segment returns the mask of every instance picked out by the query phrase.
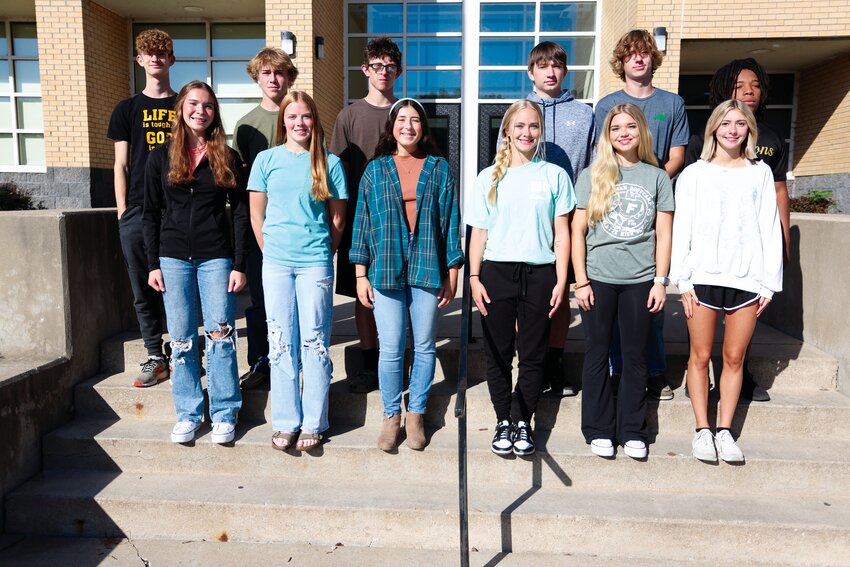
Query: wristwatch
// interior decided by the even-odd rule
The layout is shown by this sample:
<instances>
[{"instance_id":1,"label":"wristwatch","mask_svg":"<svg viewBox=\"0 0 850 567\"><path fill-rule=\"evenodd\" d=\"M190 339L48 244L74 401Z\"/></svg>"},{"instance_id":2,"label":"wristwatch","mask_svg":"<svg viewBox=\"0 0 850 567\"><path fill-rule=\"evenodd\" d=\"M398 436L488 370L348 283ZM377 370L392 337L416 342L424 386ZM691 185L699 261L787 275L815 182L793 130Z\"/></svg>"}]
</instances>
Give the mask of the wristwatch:
<instances>
[{"instance_id":1,"label":"wristwatch","mask_svg":"<svg viewBox=\"0 0 850 567\"><path fill-rule=\"evenodd\" d=\"M665 287L669 285L670 285L670 280L668 277L664 276L656 276L653 281L657 284L661 284L665 286Z\"/></svg>"}]
</instances>

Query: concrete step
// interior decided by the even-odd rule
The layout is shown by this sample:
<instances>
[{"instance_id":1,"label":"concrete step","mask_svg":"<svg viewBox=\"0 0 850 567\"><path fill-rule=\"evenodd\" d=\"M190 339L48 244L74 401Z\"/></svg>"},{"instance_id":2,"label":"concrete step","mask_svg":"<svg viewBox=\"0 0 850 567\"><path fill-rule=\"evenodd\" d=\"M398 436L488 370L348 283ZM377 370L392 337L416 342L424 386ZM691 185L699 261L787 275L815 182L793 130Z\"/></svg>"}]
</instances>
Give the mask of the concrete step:
<instances>
[{"instance_id":1,"label":"concrete step","mask_svg":"<svg viewBox=\"0 0 850 567\"><path fill-rule=\"evenodd\" d=\"M457 490L454 482L413 483L384 476L369 482L335 480L325 481L279 474L273 477L194 474L147 474L81 471L47 471L7 497L6 532L62 536L189 540L266 541L330 546L341 542L344 546L454 549L458 545ZM766 496L667 493L628 487L616 491L580 490L552 482L538 487L530 481L510 487L472 487L470 491L470 542L473 547L525 553L573 553L610 556L612 550L619 555L647 558L738 561L783 561L804 559L809 563L850 565L850 499L770 494ZM51 510L51 514L33 514L32 510Z\"/></svg>"},{"instance_id":2,"label":"concrete step","mask_svg":"<svg viewBox=\"0 0 850 567\"><path fill-rule=\"evenodd\" d=\"M775 392L771 401L766 403L739 403L732 429L750 436L774 436L788 432L796 436L829 439L846 439L846 423L850 422L850 396L834 391L812 392ZM150 419L169 421L175 419L169 380L151 388L141 389L132 387L130 374L99 375L78 385L75 392L76 415L93 418ZM365 395L349 393L347 380L335 377L330 389L330 421L336 426L346 425L353 426L380 422L383 410L379 393L375 391ZM664 434L692 432L694 423L690 402L679 389L673 401L648 402L647 420L651 431ZM580 393L578 397L559 399L545 396L541 399L535 419L537 430L559 429L580 431ZM426 421L432 428L457 427L453 412L456 396L456 386L451 380L439 380L432 388ZM472 381L467 396L467 412L470 428L492 428L495 420L486 383ZM270 405L269 392L264 390L245 391L240 419L245 422L270 420ZM709 418L714 419L713 409Z\"/></svg>"},{"instance_id":3,"label":"concrete step","mask_svg":"<svg viewBox=\"0 0 850 567\"><path fill-rule=\"evenodd\" d=\"M301 567L401 566L453 565L459 563L459 551L448 550L362 547L338 544L331 545L287 544L271 542L224 542L200 540L180 541L161 539L121 539L2 536L0 540L0 563L7 566L52 567L59 565L105 565L126 566L149 565L214 565L222 567L253 565L292 565ZM499 551L471 549L470 564L474 567L485 567L497 564L501 567L562 567L566 565L580 565L584 567L606 567L623 565L624 556L603 557L570 553L507 553ZM635 567L676 567L682 565L682 561L628 558L628 564ZM731 566L736 564L711 562L711 567ZM707 563L685 561L685 565L696 567ZM757 567L768 563L749 564Z\"/></svg>"},{"instance_id":4,"label":"concrete step","mask_svg":"<svg viewBox=\"0 0 850 567\"><path fill-rule=\"evenodd\" d=\"M205 426L191 447L170 442L169 435L173 422L146 420L77 420L49 434L44 441L43 460L45 469L94 469L139 474L178 474L186 471L212 475L222 472L242 478L279 475L295 478L369 482L376 478L404 478L410 484L457 477L457 430L447 428L428 431L429 445L424 452L409 450L403 441L394 455L376 449L378 422L356 428L332 427L319 451L281 453L270 448L271 427L264 424L239 424L234 446L218 446L209 440L209 428ZM591 454L579 432L560 429L537 434L538 454L531 458L499 458L490 451L491 429L473 429L468 432L468 464L471 484L521 485L531 480L535 486L561 483L577 489L614 491L629 487L687 494L697 484L702 492L752 495L789 494L815 494L821 496L843 494L850 481L850 441L775 435L766 438L746 434L738 440L747 457L746 466L706 465L691 457L691 433L662 435L650 447L650 456L646 462L634 461L620 452L614 460L604 460Z\"/></svg>"}]
</instances>

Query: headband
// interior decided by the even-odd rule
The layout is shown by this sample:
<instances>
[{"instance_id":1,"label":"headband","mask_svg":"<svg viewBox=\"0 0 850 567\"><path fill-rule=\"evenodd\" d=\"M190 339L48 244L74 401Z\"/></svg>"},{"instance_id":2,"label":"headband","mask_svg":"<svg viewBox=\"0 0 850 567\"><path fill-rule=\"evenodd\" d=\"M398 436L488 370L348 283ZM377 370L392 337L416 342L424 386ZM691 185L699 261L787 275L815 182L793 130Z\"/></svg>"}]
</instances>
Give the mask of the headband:
<instances>
[{"instance_id":1,"label":"headband","mask_svg":"<svg viewBox=\"0 0 850 567\"><path fill-rule=\"evenodd\" d=\"M401 103L407 101L414 103L421 110L422 114L427 116L427 113L424 108L422 104L417 100L413 98L409 97L405 97L397 100L390 108L388 117L392 114L395 108Z\"/></svg>"}]
</instances>

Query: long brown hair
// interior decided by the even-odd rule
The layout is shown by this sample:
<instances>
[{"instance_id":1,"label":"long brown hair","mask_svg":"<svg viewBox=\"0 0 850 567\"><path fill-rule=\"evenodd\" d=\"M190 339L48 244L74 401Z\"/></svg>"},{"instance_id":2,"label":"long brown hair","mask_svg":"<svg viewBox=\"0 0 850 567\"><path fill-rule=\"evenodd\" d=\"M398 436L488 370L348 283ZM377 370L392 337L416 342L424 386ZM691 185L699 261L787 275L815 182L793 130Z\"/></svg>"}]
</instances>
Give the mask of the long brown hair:
<instances>
[{"instance_id":1,"label":"long brown hair","mask_svg":"<svg viewBox=\"0 0 850 567\"><path fill-rule=\"evenodd\" d=\"M309 108L313 118L313 125L309 147L311 165L312 181L312 196L318 202L329 200L331 196L328 184L328 172L324 133L320 121L317 107L312 97L303 91L289 91L281 103L277 120L277 129L275 146L284 145L287 139L285 124L285 110L291 104L297 102L305 103Z\"/></svg>"},{"instance_id":2,"label":"long brown hair","mask_svg":"<svg viewBox=\"0 0 850 567\"><path fill-rule=\"evenodd\" d=\"M206 140L206 155L211 167L216 185L226 188L235 188L237 184L230 151L227 145L218 102L213 89L203 81L191 81L182 88L178 95L176 103L176 113L172 128L173 136L169 150L169 165L168 180L171 184L188 184L195 180L190 154L191 133L183 118L183 105L190 92L195 89L202 89L211 96L214 106L214 117L205 132Z\"/></svg>"},{"instance_id":3,"label":"long brown hair","mask_svg":"<svg viewBox=\"0 0 850 567\"><path fill-rule=\"evenodd\" d=\"M394 124L399 113L402 108L411 107L416 111L419 118L422 130L422 135L417 145L419 150L427 155L431 155L440 156L441 154L434 141L430 129L427 115L421 103L415 99L409 98L403 98L394 103L390 111L384 131L381 135L375 150L375 157L387 155L391 155L397 151L398 143L393 134Z\"/></svg>"}]
</instances>

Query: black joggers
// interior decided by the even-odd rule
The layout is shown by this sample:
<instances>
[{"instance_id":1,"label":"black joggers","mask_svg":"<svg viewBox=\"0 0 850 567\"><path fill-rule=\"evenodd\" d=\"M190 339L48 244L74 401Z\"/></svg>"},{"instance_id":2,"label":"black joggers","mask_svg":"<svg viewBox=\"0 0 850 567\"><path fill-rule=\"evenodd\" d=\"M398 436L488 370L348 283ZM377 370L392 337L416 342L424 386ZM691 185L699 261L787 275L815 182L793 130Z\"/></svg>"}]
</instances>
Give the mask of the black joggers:
<instances>
[{"instance_id":1,"label":"black joggers","mask_svg":"<svg viewBox=\"0 0 850 567\"><path fill-rule=\"evenodd\" d=\"M487 307L488 315L481 317L487 361L487 378L490 395L498 421L511 419L512 366L515 343L519 361L516 391L519 409L519 419L529 423L535 411L544 384L544 365L551 321L547 315L551 308L549 303L557 278L554 264L532 265L522 263L485 261L482 265L479 276L492 302Z\"/></svg>"},{"instance_id":2,"label":"black joggers","mask_svg":"<svg viewBox=\"0 0 850 567\"><path fill-rule=\"evenodd\" d=\"M590 311L581 311L585 339L585 357L582 376L582 432L588 444L595 439L609 439L623 444L631 440L647 441L646 412L646 391L647 373L645 347L651 328L652 315L646 306L649 293L654 283L650 281L636 284L609 284L591 280L595 303ZM613 330L618 321L621 337L623 367L615 411L614 392L608 374L608 359Z\"/></svg>"}]
</instances>

